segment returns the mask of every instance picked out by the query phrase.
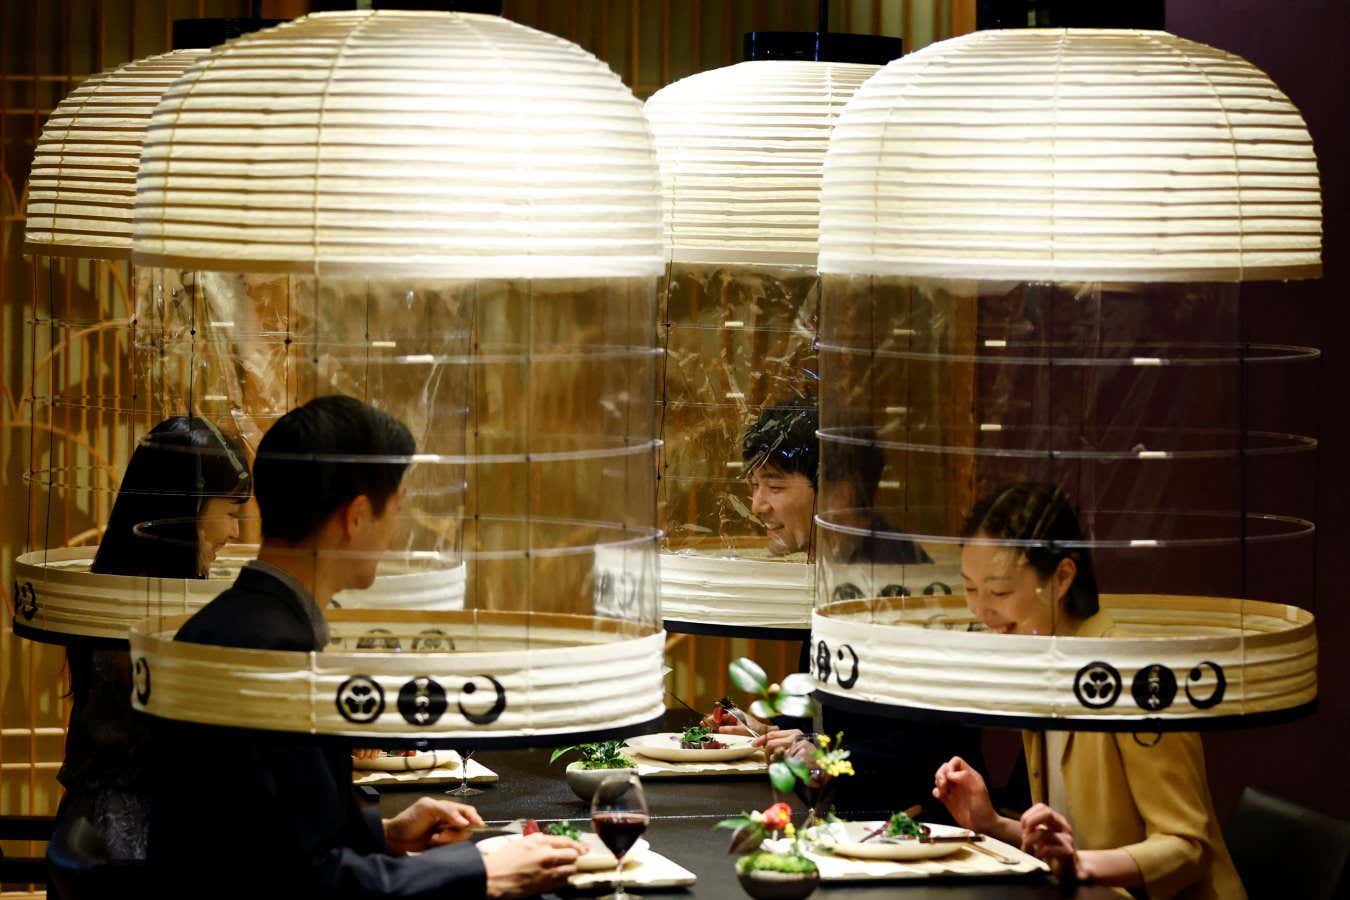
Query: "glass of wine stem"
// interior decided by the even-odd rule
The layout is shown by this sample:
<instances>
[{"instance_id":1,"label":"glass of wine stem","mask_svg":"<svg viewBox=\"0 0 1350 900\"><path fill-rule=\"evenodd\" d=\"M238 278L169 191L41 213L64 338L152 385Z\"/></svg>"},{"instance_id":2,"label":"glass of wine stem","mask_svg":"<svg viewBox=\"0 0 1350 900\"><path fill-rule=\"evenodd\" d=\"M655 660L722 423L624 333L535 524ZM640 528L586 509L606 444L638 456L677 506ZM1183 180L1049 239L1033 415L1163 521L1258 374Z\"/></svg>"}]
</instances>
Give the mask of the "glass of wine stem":
<instances>
[{"instance_id":1,"label":"glass of wine stem","mask_svg":"<svg viewBox=\"0 0 1350 900\"><path fill-rule=\"evenodd\" d=\"M610 776L601 783L593 796L591 816L594 831L603 844L613 853L617 861L614 892L601 900L627 900L622 881L624 858L648 827L650 818L644 792L640 781L635 774Z\"/></svg>"},{"instance_id":2,"label":"glass of wine stem","mask_svg":"<svg viewBox=\"0 0 1350 900\"><path fill-rule=\"evenodd\" d=\"M447 795L455 797L464 797L476 795L482 793L480 789L471 787L468 782L468 766L474 751L470 749L461 749L459 753L460 759L460 782L458 786L446 792Z\"/></svg>"}]
</instances>

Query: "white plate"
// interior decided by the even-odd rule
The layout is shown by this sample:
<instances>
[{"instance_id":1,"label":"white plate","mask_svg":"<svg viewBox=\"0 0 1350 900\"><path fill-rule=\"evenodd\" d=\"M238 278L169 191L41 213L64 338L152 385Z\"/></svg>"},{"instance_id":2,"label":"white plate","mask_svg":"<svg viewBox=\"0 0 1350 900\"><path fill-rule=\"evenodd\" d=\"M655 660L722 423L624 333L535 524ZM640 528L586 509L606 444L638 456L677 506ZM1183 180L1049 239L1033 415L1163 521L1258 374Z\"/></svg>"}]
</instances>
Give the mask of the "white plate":
<instances>
[{"instance_id":1,"label":"white plate","mask_svg":"<svg viewBox=\"0 0 1350 900\"><path fill-rule=\"evenodd\" d=\"M823 829L812 829L811 837L823 846L827 846L837 855L851 858L899 861L928 859L951 855L967 845L959 842L922 843L917 840L884 840L879 836L864 843L862 839L886 823L882 821L834 823L829 830L836 831L843 827L848 839L836 839ZM928 824L932 836L972 835L969 830L938 824Z\"/></svg>"},{"instance_id":2,"label":"white plate","mask_svg":"<svg viewBox=\"0 0 1350 900\"><path fill-rule=\"evenodd\" d=\"M409 771L421 771L439 768L457 768L459 764L459 754L452 750L437 750L428 752L419 752L409 756L381 756L370 759L353 759L353 769L360 770L396 772Z\"/></svg>"},{"instance_id":3,"label":"white plate","mask_svg":"<svg viewBox=\"0 0 1350 900\"><path fill-rule=\"evenodd\" d=\"M577 862L577 872L594 872L616 869L617 861L613 854L593 832L581 832L580 841L587 846L588 852L580 857ZM477 845L482 853L490 853L509 842L521 839L520 835L509 834L496 836L482 840ZM644 838L639 837L624 859L624 869L631 868L650 848L649 842Z\"/></svg>"},{"instance_id":4,"label":"white plate","mask_svg":"<svg viewBox=\"0 0 1350 900\"><path fill-rule=\"evenodd\" d=\"M718 762L742 759L756 754L760 750L750 745L753 738L748 736L719 734L714 738L728 745L725 749L697 750L685 749L680 746L681 733L660 733L630 738L626 745L641 756L668 762Z\"/></svg>"}]
</instances>

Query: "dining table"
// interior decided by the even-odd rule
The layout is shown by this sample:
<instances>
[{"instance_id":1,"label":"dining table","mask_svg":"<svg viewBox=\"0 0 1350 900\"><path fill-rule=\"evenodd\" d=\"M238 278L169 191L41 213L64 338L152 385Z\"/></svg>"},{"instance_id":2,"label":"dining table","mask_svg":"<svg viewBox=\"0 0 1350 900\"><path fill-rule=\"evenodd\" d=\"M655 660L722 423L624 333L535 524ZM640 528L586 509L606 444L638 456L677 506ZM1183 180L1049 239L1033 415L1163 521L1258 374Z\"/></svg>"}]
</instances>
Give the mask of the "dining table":
<instances>
[{"instance_id":1,"label":"dining table","mask_svg":"<svg viewBox=\"0 0 1350 900\"><path fill-rule=\"evenodd\" d=\"M717 821L746 811L766 808L774 799L766 776L752 776L643 779L651 822L645 835L652 848L697 875L697 882L689 887L658 890L628 887L629 892L652 898L668 897L689 900L727 900L747 897L734 874L734 857L728 854L729 832L712 830ZM499 775L496 783L481 785L482 793L463 800L475 806L487 824L503 824L527 817L542 823L568 819L585 829L589 824L589 807L572 793L563 777L566 758L551 764L549 749L483 751L473 756ZM1097 886L1065 887L1047 874L1006 878L949 877L866 883L823 883L813 896L825 900L836 898L897 898L901 900L960 900L995 897L1027 900L1120 898L1120 893ZM382 816L391 817L423 796L450 799L445 792L454 785L440 783L366 790L368 802L378 802ZM879 810L840 810L855 819L885 819L890 813Z\"/></svg>"}]
</instances>

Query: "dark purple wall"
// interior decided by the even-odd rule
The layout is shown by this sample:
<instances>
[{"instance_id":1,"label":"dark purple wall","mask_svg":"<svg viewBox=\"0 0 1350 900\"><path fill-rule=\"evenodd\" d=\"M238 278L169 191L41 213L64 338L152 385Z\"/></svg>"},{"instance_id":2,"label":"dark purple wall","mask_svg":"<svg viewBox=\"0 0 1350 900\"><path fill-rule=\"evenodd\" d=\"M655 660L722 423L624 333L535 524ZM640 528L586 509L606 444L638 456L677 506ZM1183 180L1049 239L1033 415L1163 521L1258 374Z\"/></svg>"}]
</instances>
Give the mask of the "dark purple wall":
<instances>
[{"instance_id":1,"label":"dark purple wall","mask_svg":"<svg viewBox=\"0 0 1350 900\"><path fill-rule=\"evenodd\" d=\"M1167 31L1238 54L1267 72L1302 111L1315 143L1321 172L1325 220L1324 277L1319 283L1287 286L1281 290L1257 289L1244 296L1246 330L1251 340L1319 345L1324 352L1318 395L1287 396L1284 401L1306 407L1305 420L1315 422L1321 445L1317 474L1318 498L1317 596L1302 604L1316 612L1321 653L1319 713L1291 725L1212 735L1207 739L1211 781L1220 816L1225 816L1244 785L1254 785L1339 817L1350 818L1350 599L1350 349L1350 170L1350 4L1348 0L1167 0Z\"/></svg>"}]
</instances>

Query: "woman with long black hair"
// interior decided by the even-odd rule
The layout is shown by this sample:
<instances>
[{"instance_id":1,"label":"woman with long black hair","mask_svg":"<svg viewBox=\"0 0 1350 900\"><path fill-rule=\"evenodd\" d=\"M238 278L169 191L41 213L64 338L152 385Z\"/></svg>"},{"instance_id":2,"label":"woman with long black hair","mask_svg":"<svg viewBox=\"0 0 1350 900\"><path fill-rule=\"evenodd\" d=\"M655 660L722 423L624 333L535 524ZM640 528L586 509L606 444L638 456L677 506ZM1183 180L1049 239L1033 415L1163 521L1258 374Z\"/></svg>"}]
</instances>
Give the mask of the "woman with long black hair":
<instances>
[{"instance_id":1,"label":"woman with long black hair","mask_svg":"<svg viewBox=\"0 0 1350 900\"><path fill-rule=\"evenodd\" d=\"M237 537L240 512L251 495L252 478L242 446L202 418L181 416L162 421L144 437L132 455L91 568L94 574L159 578L205 578L220 548ZM125 641L73 646L67 650L72 702L65 759L57 778L66 790L57 819L85 818L101 839L108 859L120 861L145 859L148 792L147 755L148 731L134 716L130 705L131 668ZM129 581L127 592L144 592L146 587Z\"/></svg>"}]
</instances>

